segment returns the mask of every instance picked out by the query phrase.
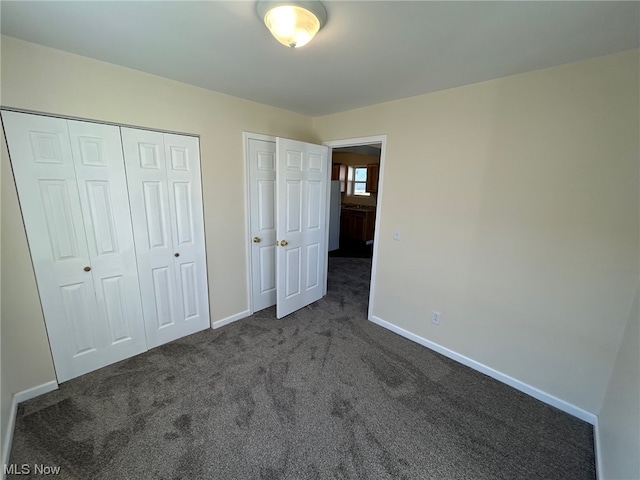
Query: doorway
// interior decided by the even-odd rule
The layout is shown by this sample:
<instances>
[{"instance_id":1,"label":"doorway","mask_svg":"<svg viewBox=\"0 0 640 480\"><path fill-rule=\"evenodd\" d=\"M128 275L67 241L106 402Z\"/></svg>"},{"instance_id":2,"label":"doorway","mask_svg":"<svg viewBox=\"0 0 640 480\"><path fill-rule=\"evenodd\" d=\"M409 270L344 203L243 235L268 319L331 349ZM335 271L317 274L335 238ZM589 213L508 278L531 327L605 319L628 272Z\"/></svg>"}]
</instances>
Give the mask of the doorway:
<instances>
[{"instance_id":1,"label":"doorway","mask_svg":"<svg viewBox=\"0 0 640 480\"><path fill-rule=\"evenodd\" d=\"M327 147L283 138L244 133L247 188L247 251L249 307L250 314L276 304L276 318L281 318L322 298L326 292L327 193L329 184L330 166Z\"/></svg>"},{"instance_id":2,"label":"doorway","mask_svg":"<svg viewBox=\"0 0 640 480\"><path fill-rule=\"evenodd\" d=\"M369 136L324 142L329 148L329 156L332 160L332 183L335 192L337 183L341 192L333 194L330 206L329 238L328 266L333 258L370 258L371 262L368 312L368 318L371 318L375 292L375 277L378 251L384 165L386 150L386 135ZM328 271L328 281L331 281L331 267ZM339 208L334 204L339 200ZM330 241L333 232L334 242ZM338 240L336 249L335 236ZM337 226L339 234L335 235Z\"/></svg>"},{"instance_id":3,"label":"doorway","mask_svg":"<svg viewBox=\"0 0 640 480\"><path fill-rule=\"evenodd\" d=\"M280 139L270 136L245 132L243 136L245 152L246 200L246 221L248 313L251 314L278 303L277 299L279 290L275 273L280 239L272 238L270 230L275 229L279 215L275 199L276 169L276 153L273 147ZM321 227L326 237L318 244L323 261L317 263L321 280L322 296L327 294L327 277L330 236L329 227L331 220L330 203L331 154L333 149L337 149L339 153L351 153L355 150L373 152L378 159L375 176L378 180L374 206L371 199L362 200L370 195L351 195L350 202L352 211L370 212L370 223L368 227L372 232L371 238L361 239L362 247L370 250L371 266L371 279L369 301L369 317L373 303L377 248L377 234L380 220L379 207L381 201L383 169L386 146L386 135L323 142L323 146L327 151L326 178L323 179L323 194L317 197L322 200L322 208L317 212L325 219ZM359 193L372 193L373 185L366 186L366 178L356 177L356 169L352 168L351 185L345 188L358 189ZM255 173L255 162L261 162L263 170L271 168L271 172L263 171L264 179ZM256 178L262 186L262 208L256 202L258 185ZM252 145L262 143L259 154L252 150ZM345 168L345 181L349 180L349 169ZM260 234L255 234L258 223L262 230Z\"/></svg>"},{"instance_id":4,"label":"doorway","mask_svg":"<svg viewBox=\"0 0 640 480\"><path fill-rule=\"evenodd\" d=\"M381 143L377 144L332 148L332 169L330 207L329 242L329 257L372 258L375 227Z\"/></svg>"}]
</instances>

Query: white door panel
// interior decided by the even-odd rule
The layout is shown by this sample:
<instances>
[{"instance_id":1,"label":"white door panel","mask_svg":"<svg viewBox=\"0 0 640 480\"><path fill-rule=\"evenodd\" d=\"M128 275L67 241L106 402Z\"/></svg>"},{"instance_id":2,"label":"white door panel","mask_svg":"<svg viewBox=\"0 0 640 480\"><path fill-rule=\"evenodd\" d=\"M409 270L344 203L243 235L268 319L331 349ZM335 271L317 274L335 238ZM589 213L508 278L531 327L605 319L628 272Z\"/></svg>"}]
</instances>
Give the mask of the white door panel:
<instances>
[{"instance_id":1,"label":"white door panel","mask_svg":"<svg viewBox=\"0 0 640 480\"><path fill-rule=\"evenodd\" d=\"M326 271L326 219L328 170L328 151L327 147L278 138L276 142L276 183L277 239L287 243L277 247L276 276L277 306L277 317L281 318L321 298L323 294Z\"/></svg>"},{"instance_id":2,"label":"white door panel","mask_svg":"<svg viewBox=\"0 0 640 480\"><path fill-rule=\"evenodd\" d=\"M174 248L174 260L178 295L182 304L180 322L182 322L182 336L210 327L209 314L205 243L200 166L199 140L195 137L171 134L164 134L164 141L168 183L171 194L169 199Z\"/></svg>"},{"instance_id":3,"label":"white door panel","mask_svg":"<svg viewBox=\"0 0 640 480\"><path fill-rule=\"evenodd\" d=\"M35 272L57 375L61 382L143 351L145 342L136 278L126 286L127 272L117 269L126 262L115 262L106 270L102 256L117 257L123 245L132 244L131 229L119 229L129 216L126 200L126 185L124 177L93 176L87 173L91 169L105 170L104 164L115 165L122 160L119 137L101 137L101 126L93 132L88 122L80 135L70 137L69 127L78 123L56 118L3 111L2 116ZM123 205L114 206L117 191L125 192ZM135 258L131 256L127 262L135 264Z\"/></svg>"},{"instance_id":4,"label":"white door panel","mask_svg":"<svg viewBox=\"0 0 640 480\"><path fill-rule=\"evenodd\" d=\"M72 359L85 355L96 352L99 347L96 336L96 327L93 322L87 321L93 314L96 321L95 310L92 304L95 303L92 290L88 281L80 283L65 285L61 285L60 290L66 323L65 327L70 335L67 353ZM86 359L92 364L96 361L92 359ZM67 375L58 373L64 378ZM58 368L57 362L55 367Z\"/></svg>"},{"instance_id":5,"label":"white door panel","mask_svg":"<svg viewBox=\"0 0 640 480\"><path fill-rule=\"evenodd\" d=\"M31 253L58 379L61 382L103 366L100 351L101 334L91 272L84 271L90 264L66 120L9 112L3 112L2 116Z\"/></svg>"},{"instance_id":6,"label":"white door panel","mask_svg":"<svg viewBox=\"0 0 640 480\"><path fill-rule=\"evenodd\" d=\"M146 351L146 340L129 205L119 127L78 121L68 121L69 132L90 257L95 291L101 323L107 325L105 341L111 347L107 353L113 362Z\"/></svg>"},{"instance_id":7,"label":"white door panel","mask_svg":"<svg viewBox=\"0 0 640 480\"><path fill-rule=\"evenodd\" d=\"M275 142L249 139L249 176L250 216L250 231L252 276L251 280L253 305L253 312L258 311L276 304L275 261L276 249L275 245L276 237L275 211L276 177Z\"/></svg>"},{"instance_id":8,"label":"white door panel","mask_svg":"<svg viewBox=\"0 0 640 480\"><path fill-rule=\"evenodd\" d=\"M174 258L166 168L163 133L121 127L122 138L129 192L141 291L148 347L152 348L174 339L173 332L177 319L182 316L176 296Z\"/></svg>"},{"instance_id":9,"label":"white door panel","mask_svg":"<svg viewBox=\"0 0 640 480\"><path fill-rule=\"evenodd\" d=\"M198 138L127 128L121 128L133 223L148 346L154 347L209 327L209 315L199 154Z\"/></svg>"}]
</instances>

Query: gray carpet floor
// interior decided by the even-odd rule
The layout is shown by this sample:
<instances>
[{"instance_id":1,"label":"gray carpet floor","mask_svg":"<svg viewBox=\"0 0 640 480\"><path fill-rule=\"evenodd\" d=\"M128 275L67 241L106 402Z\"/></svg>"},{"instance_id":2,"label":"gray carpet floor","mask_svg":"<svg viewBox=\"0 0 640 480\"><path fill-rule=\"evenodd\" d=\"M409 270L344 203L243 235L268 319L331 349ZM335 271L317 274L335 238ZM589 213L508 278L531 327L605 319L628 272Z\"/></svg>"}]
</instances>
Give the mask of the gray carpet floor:
<instances>
[{"instance_id":1,"label":"gray carpet floor","mask_svg":"<svg viewBox=\"0 0 640 480\"><path fill-rule=\"evenodd\" d=\"M61 466L60 478L87 479L559 479L595 479L592 426L367 321L370 259L331 257L327 297L279 321L272 308L214 331L207 330L60 385L60 389L19 405L10 462L18 464Z\"/></svg>"}]
</instances>

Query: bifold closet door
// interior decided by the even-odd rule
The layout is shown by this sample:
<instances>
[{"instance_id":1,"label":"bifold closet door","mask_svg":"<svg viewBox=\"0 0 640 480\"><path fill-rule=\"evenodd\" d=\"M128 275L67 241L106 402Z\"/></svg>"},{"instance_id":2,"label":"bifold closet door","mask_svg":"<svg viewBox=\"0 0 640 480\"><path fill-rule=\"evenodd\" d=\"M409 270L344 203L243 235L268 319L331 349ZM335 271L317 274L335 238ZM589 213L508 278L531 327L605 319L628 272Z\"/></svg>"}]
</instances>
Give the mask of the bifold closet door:
<instances>
[{"instance_id":1,"label":"bifold closet door","mask_svg":"<svg viewBox=\"0 0 640 480\"><path fill-rule=\"evenodd\" d=\"M209 315L200 166L199 143L196 137L169 134L129 128L121 128L138 264L138 271L142 293L148 348L165 343L210 327Z\"/></svg>"},{"instance_id":2,"label":"bifold closet door","mask_svg":"<svg viewBox=\"0 0 640 480\"><path fill-rule=\"evenodd\" d=\"M119 127L20 113L3 111L2 116L28 240L58 380L62 382L96 369L145 351L146 343L127 195L127 191Z\"/></svg>"}]
</instances>

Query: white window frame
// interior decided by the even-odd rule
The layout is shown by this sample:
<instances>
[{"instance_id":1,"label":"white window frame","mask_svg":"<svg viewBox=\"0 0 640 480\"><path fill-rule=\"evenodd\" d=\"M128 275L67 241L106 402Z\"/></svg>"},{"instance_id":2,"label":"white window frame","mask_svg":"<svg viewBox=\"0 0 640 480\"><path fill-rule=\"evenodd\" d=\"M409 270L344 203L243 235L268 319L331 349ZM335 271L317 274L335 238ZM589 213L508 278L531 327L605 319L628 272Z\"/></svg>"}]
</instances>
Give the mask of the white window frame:
<instances>
[{"instance_id":1,"label":"white window frame","mask_svg":"<svg viewBox=\"0 0 640 480\"><path fill-rule=\"evenodd\" d=\"M365 175L365 180L356 182L355 179L355 173L356 169L364 169L368 176L367 165L356 165L348 167L348 174L347 178L348 182L347 192L348 196L353 197L368 197L372 194L366 191L366 186L367 178ZM361 193L355 193L355 187L356 183L364 183L365 192Z\"/></svg>"}]
</instances>

